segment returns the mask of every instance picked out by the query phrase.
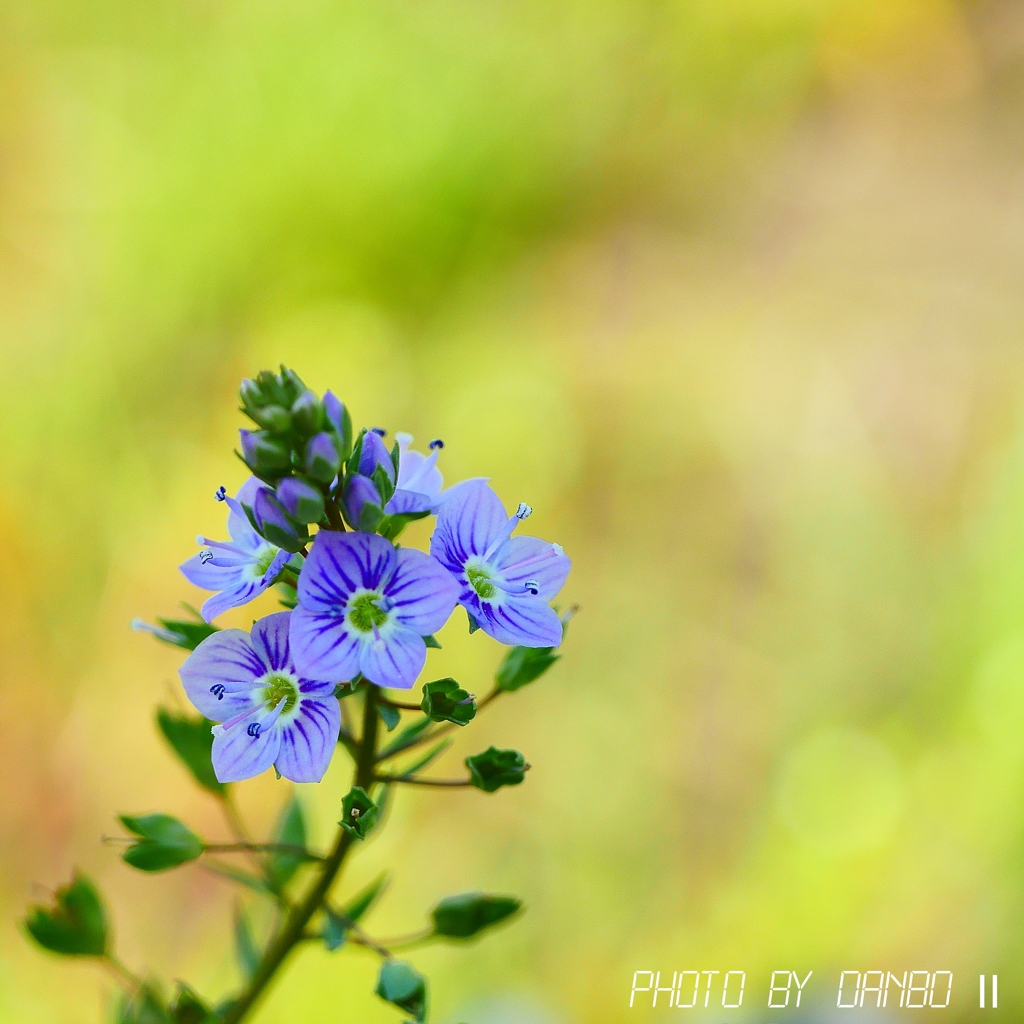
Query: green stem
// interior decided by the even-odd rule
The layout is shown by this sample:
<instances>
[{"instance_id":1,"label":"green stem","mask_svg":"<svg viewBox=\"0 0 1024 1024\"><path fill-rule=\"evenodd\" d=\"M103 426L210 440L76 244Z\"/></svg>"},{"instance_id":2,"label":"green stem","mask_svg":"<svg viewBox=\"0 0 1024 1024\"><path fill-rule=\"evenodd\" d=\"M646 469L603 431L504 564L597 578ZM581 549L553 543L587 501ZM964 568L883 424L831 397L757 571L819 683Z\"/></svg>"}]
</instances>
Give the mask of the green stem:
<instances>
[{"instance_id":1,"label":"green stem","mask_svg":"<svg viewBox=\"0 0 1024 1024\"><path fill-rule=\"evenodd\" d=\"M137 992L143 988L143 982L110 951L103 955L102 960L123 986Z\"/></svg>"},{"instance_id":2,"label":"green stem","mask_svg":"<svg viewBox=\"0 0 1024 1024\"><path fill-rule=\"evenodd\" d=\"M407 742L389 751L386 756L378 759L382 762L406 751L434 740L458 728L454 723L447 723L435 729L425 731ZM491 703L503 692L499 687L495 686L477 705L477 714Z\"/></svg>"},{"instance_id":3,"label":"green stem","mask_svg":"<svg viewBox=\"0 0 1024 1024\"><path fill-rule=\"evenodd\" d=\"M283 926L266 950L257 969L245 990L227 1009L221 1019L221 1024L239 1024L254 1006L293 948L302 941L307 924L321 906L340 871L353 841L352 834L340 828L334 848L323 864L321 873L304 899L290 912ZM365 693L363 732L359 746L355 784L368 791L372 785L377 742L378 714L376 704L376 688L371 686Z\"/></svg>"},{"instance_id":4,"label":"green stem","mask_svg":"<svg viewBox=\"0 0 1024 1024\"><path fill-rule=\"evenodd\" d=\"M237 842L228 844L214 843L205 845L204 851L214 853L249 852L254 853L279 853L299 857L311 861L323 861L325 858L311 852L304 847L296 844L274 843Z\"/></svg>"},{"instance_id":5,"label":"green stem","mask_svg":"<svg viewBox=\"0 0 1024 1024\"><path fill-rule=\"evenodd\" d=\"M346 529L336 502L333 498L327 497L325 501L325 511L332 530L343 532Z\"/></svg>"},{"instance_id":6,"label":"green stem","mask_svg":"<svg viewBox=\"0 0 1024 1024\"><path fill-rule=\"evenodd\" d=\"M473 785L470 779L461 780L435 779L428 779L414 776L392 775L379 775L375 776L376 781L388 783L399 783L441 787L461 787Z\"/></svg>"}]
</instances>

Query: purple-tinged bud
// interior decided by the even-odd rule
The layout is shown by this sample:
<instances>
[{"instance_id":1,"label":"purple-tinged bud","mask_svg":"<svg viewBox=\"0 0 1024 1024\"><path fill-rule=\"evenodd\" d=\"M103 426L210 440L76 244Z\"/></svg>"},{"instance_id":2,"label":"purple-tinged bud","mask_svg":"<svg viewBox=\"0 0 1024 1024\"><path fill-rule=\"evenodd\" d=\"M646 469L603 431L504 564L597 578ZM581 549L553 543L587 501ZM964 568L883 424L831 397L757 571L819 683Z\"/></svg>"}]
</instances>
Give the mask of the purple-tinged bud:
<instances>
[{"instance_id":1,"label":"purple-tinged bud","mask_svg":"<svg viewBox=\"0 0 1024 1024\"><path fill-rule=\"evenodd\" d=\"M303 542L295 525L288 517L283 506L270 491L264 488L257 492L253 505L253 517L260 532L270 543L289 551L298 551ZM306 533L304 526L302 533Z\"/></svg>"},{"instance_id":2,"label":"purple-tinged bud","mask_svg":"<svg viewBox=\"0 0 1024 1024\"><path fill-rule=\"evenodd\" d=\"M277 497L284 509L292 518L304 523L318 523L324 514L324 500L321 491L305 481L295 477L286 477L278 486L276 492Z\"/></svg>"},{"instance_id":3,"label":"purple-tinged bud","mask_svg":"<svg viewBox=\"0 0 1024 1024\"><path fill-rule=\"evenodd\" d=\"M346 407L329 389L323 396L322 403L325 413L327 428L333 431L339 442L339 451L342 461L348 460L352 450L353 436L351 417Z\"/></svg>"},{"instance_id":4,"label":"purple-tinged bud","mask_svg":"<svg viewBox=\"0 0 1024 1024\"><path fill-rule=\"evenodd\" d=\"M253 379L245 378L241 383L239 390L239 397L245 409L251 411L258 407L262 401L262 393L258 384Z\"/></svg>"},{"instance_id":5,"label":"purple-tinged bud","mask_svg":"<svg viewBox=\"0 0 1024 1024\"><path fill-rule=\"evenodd\" d=\"M309 437L323 429L325 425L325 419L324 410L320 402L312 391L305 391L293 404L291 408L291 419L296 429L304 436Z\"/></svg>"},{"instance_id":6,"label":"purple-tinged bud","mask_svg":"<svg viewBox=\"0 0 1024 1024\"><path fill-rule=\"evenodd\" d=\"M270 436L265 431L252 431L241 429L240 436L243 458L256 475L272 475L290 467L290 450L287 444Z\"/></svg>"},{"instance_id":7,"label":"purple-tinged bud","mask_svg":"<svg viewBox=\"0 0 1024 1024\"><path fill-rule=\"evenodd\" d=\"M385 443L379 434L372 430L366 432L363 436L363 442L358 469L358 473L367 477L371 477L378 466L382 466L388 478L394 483L395 479L394 465L389 451Z\"/></svg>"},{"instance_id":8,"label":"purple-tinged bud","mask_svg":"<svg viewBox=\"0 0 1024 1024\"><path fill-rule=\"evenodd\" d=\"M338 473L341 463L337 442L333 435L327 432L320 432L310 439L306 447L305 462L305 472L318 483L330 484Z\"/></svg>"},{"instance_id":9,"label":"purple-tinged bud","mask_svg":"<svg viewBox=\"0 0 1024 1024\"><path fill-rule=\"evenodd\" d=\"M359 528L364 507L369 504L381 507L382 503L381 496L374 482L367 477L358 474L347 477L343 500L343 505L347 521L355 529Z\"/></svg>"}]
</instances>

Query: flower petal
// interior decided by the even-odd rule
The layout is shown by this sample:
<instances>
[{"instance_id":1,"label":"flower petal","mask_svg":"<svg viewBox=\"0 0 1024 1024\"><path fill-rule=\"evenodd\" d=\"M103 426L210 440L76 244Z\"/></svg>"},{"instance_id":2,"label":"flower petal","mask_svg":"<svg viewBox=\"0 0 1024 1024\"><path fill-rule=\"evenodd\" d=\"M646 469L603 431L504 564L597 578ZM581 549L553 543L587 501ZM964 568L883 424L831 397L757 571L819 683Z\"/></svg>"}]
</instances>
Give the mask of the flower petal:
<instances>
[{"instance_id":1,"label":"flower petal","mask_svg":"<svg viewBox=\"0 0 1024 1024\"><path fill-rule=\"evenodd\" d=\"M238 629L229 629L216 632L202 641L183 663L179 671L182 684L191 702L205 717L217 722L226 720L257 704L259 696L255 693L254 681L266 673L267 667L256 653L248 634ZM210 688L224 686L219 698Z\"/></svg>"},{"instance_id":2,"label":"flower petal","mask_svg":"<svg viewBox=\"0 0 1024 1024\"><path fill-rule=\"evenodd\" d=\"M558 647L562 639L562 627L557 613L542 600L531 595L522 597L507 595L500 604L480 602L478 611L474 611L481 628L489 635L503 644L530 647Z\"/></svg>"},{"instance_id":3,"label":"flower petal","mask_svg":"<svg viewBox=\"0 0 1024 1024\"><path fill-rule=\"evenodd\" d=\"M386 636L361 645L359 669L366 678L379 686L401 689L410 689L425 664L426 656L426 645L418 632L398 625Z\"/></svg>"},{"instance_id":4,"label":"flower petal","mask_svg":"<svg viewBox=\"0 0 1024 1024\"><path fill-rule=\"evenodd\" d=\"M300 574L298 589L299 604L305 609L317 612L334 611L340 614L350 594L359 588L376 589L393 574L396 561L396 551L391 543L378 535L355 532L322 531L318 533Z\"/></svg>"},{"instance_id":5,"label":"flower petal","mask_svg":"<svg viewBox=\"0 0 1024 1024\"><path fill-rule=\"evenodd\" d=\"M458 500L460 496L468 489L477 484L486 484L490 478L482 477L474 477L465 480L453 485L436 496L432 511L436 512L451 499Z\"/></svg>"},{"instance_id":6,"label":"flower petal","mask_svg":"<svg viewBox=\"0 0 1024 1024\"><path fill-rule=\"evenodd\" d=\"M244 553L239 551L239 556L245 559L244 563L230 566L212 564L212 560L205 558L199 553L193 556L180 565L179 569L188 581L205 590L218 591L231 588L248 576L247 566L252 560Z\"/></svg>"},{"instance_id":7,"label":"flower petal","mask_svg":"<svg viewBox=\"0 0 1024 1024\"><path fill-rule=\"evenodd\" d=\"M436 459L404 446L400 453L399 471L397 482L397 488L422 493L434 500L440 495L443 487L443 475L436 465ZM402 440L396 435L400 445Z\"/></svg>"},{"instance_id":8,"label":"flower petal","mask_svg":"<svg viewBox=\"0 0 1024 1024\"><path fill-rule=\"evenodd\" d=\"M479 482L462 489L442 505L438 514L437 526L431 539L430 552L452 571L459 571L471 555L484 555L492 542L500 536L508 520L500 499L487 484Z\"/></svg>"},{"instance_id":9,"label":"flower petal","mask_svg":"<svg viewBox=\"0 0 1024 1024\"><path fill-rule=\"evenodd\" d=\"M201 607L201 613L206 622L211 622L221 614L231 608L241 606L249 602L262 593L268 588L269 583L262 580L247 580L208 598Z\"/></svg>"},{"instance_id":10,"label":"flower petal","mask_svg":"<svg viewBox=\"0 0 1024 1024\"><path fill-rule=\"evenodd\" d=\"M526 581L536 582L539 597L546 602L552 599L562 587L571 567L571 562L559 546L531 536L521 536L512 538L499 552L495 562L505 582L526 592Z\"/></svg>"},{"instance_id":11,"label":"flower petal","mask_svg":"<svg viewBox=\"0 0 1024 1024\"><path fill-rule=\"evenodd\" d=\"M214 728L214 740L211 756L215 774L221 783L242 781L261 774L269 768L277 758L281 745L281 729L272 726L262 730L254 737L247 732L249 721L245 719L226 729L219 725ZM258 716L253 714L252 721L256 721Z\"/></svg>"},{"instance_id":12,"label":"flower petal","mask_svg":"<svg viewBox=\"0 0 1024 1024\"><path fill-rule=\"evenodd\" d=\"M282 775L294 782L320 782L330 762L339 736L341 721L339 703L332 693L325 697L301 697L299 711L293 720L281 729L281 744L275 766Z\"/></svg>"},{"instance_id":13,"label":"flower petal","mask_svg":"<svg viewBox=\"0 0 1024 1024\"><path fill-rule=\"evenodd\" d=\"M302 678L315 680L346 681L354 677L359 670L359 640L347 629L344 618L337 612L315 612L300 606L291 613L289 639L295 669Z\"/></svg>"},{"instance_id":14,"label":"flower petal","mask_svg":"<svg viewBox=\"0 0 1024 1024\"><path fill-rule=\"evenodd\" d=\"M399 623L411 629L421 636L434 633L444 625L454 609L461 587L449 571L433 556L417 550L404 548L398 551L396 570L384 593L393 603L395 615Z\"/></svg>"},{"instance_id":15,"label":"flower petal","mask_svg":"<svg viewBox=\"0 0 1024 1024\"><path fill-rule=\"evenodd\" d=\"M388 515L424 512L430 511L433 505L433 499L427 494L405 489L398 489L387 503L384 510Z\"/></svg>"},{"instance_id":16,"label":"flower petal","mask_svg":"<svg viewBox=\"0 0 1024 1024\"><path fill-rule=\"evenodd\" d=\"M252 646L259 656L271 669L288 671L292 668L289 646L289 629L291 614L289 610L266 616L254 624L251 633Z\"/></svg>"}]
</instances>

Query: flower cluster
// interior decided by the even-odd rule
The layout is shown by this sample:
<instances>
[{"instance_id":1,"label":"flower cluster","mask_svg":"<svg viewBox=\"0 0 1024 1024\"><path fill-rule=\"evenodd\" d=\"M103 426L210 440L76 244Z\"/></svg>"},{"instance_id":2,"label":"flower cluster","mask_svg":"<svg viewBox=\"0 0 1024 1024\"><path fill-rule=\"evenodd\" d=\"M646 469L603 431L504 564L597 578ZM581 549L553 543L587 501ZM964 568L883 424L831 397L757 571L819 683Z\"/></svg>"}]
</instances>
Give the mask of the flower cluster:
<instances>
[{"instance_id":1,"label":"flower cluster","mask_svg":"<svg viewBox=\"0 0 1024 1024\"><path fill-rule=\"evenodd\" d=\"M339 739L340 718L334 687L363 680L382 688L410 689L425 665L427 644L460 604L467 610L471 631L479 628L502 644L528 648L554 648L562 641L562 625L550 602L566 580L571 562L558 545L512 532L532 511L522 503L510 517L485 478L467 480L446 489L437 462L444 443L432 440L428 455L412 449L412 437L400 432L390 450L380 428L364 429L354 439L348 409L329 391L320 399L290 370L263 373L240 386L242 409L260 429L241 431L241 457L253 474L233 499L222 489L215 495L228 506L229 543L199 538L200 552L180 567L189 581L214 593L201 608L207 622L281 583L289 610L256 621L250 634L235 629L214 632L198 645L179 672L194 707L214 723L213 767L220 782L240 781L274 766L281 775L302 783L321 779ZM409 522L432 515L438 517L427 553L393 543Z\"/></svg>"}]
</instances>

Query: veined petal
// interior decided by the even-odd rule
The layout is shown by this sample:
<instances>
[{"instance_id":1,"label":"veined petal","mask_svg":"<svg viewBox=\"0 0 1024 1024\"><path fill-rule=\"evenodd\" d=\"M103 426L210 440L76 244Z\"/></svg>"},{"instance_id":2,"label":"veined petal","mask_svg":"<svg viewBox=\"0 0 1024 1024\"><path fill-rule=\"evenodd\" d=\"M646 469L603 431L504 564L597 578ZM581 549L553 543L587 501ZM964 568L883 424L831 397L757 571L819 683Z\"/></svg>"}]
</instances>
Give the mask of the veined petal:
<instances>
[{"instance_id":1,"label":"veined petal","mask_svg":"<svg viewBox=\"0 0 1024 1024\"><path fill-rule=\"evenodd\" d=\"M538 597L547 602L556 595L563 585L571 567L571 562L559 546L534 537L521 536L511 538L509 542L500 549L495 560L495 565L505 582L525 593L536 590ZM528 589L527 582L534 585Z\"/></svg>"},{"instance_id":2,"label":"veined petal","mask_svg":"<svg viewBox=\"0 0 1024 1024\"><path fill-rule=\"evenodd\" d=\"M278 770L282 775L294 782L320 782L330 762L339 736L341 721L339 704L332 691L327 697L304 697L300 699L298 712L290 722L279 730L281 738L280 749L275 763Z\"/></svg>"},{"instance_id":3,"label":"veined petal","mask_svg":"<svg viewBox=\"0 0 1024 1024\"><path fill-rule=\"evenodd\" d=\"M261 619L252 627L251 636L252 646L257 654L271 669L288 671L292 668L289 647L289 629L291 614L290 610L269 615Z\"/></svg>"},{"instance_id":4,"label":"veined petal","mask_svg":"<svg viewBox=\"0 0 1024 1024\"><path fill-rule=\"evenodd\" d=\"M500 537L509 519L498 496L487 484L479 482L464 488L450 500L446 501L439 510L436 529L431 539L430 552L452 571L459 571L471 555L483 555L494 541Z\"/></svg>"},{"instance_id":5,"label":"veined petal","mask_svg":"<svg viewBox=\"0 0 1024 1024\"><path fill-rule=\"evenodd\" d=\"M299 604L302 608L317 612L335 611L339 613L351 593L359 588L376 589L393 573L396 562L396 551L391 543L378 535L355 532L322 531L318 533L300 574L298 589Z\"/></svg>"},{"instance_id":6,"label":"veined petal","mask_svg":"<svg viewBox=\"0 0 1024 1024\"><path fill-rule=\"evenodd\" d=\"M200 552L179 565L179 569L189 582L206 590L223 590L234 586L249 575L244 567L252 562L245 553L238 551L238 557L247 559L245 564L232 566L213 564L213 560L205 557Z\"/></svg>"},{"instance_id":7,"label":"veined petal","mask_svg":"<svg viewBox=\"0 0 1024 1024\"><path fill-rule=\"evenodd\" d=\"M445 624L453 611L461 589L459 584L449 571L434 557L418 550L402 548L397 554L397 569L384 591L392 603L397 622L421 636L434 633Z\"/></svg>"},{"instance_id":8,"label":"veined petal","mask_svg":"<svg viewBox=\"0 0 1024 1024\"><path fill-rule=\"evenodd\" d=\"M479 484L486 484L490 478L482 477L476 477L472 478L468 478L442 491L436 496L432 510L436 512L450 500L459 500L460 496L468 489Z\"/></svg>"},{"instance_id":9,"label":"veined petal","mask_svg":"<svg viewBox=\"0 0 1024 1024\"><path fill-rule=\"evenodd\" d=\"M277 758L281 744L281 730L272 726L260 730L257 736L249 735L248 726L258 720L258 712L226 729L222 726L214 726L214 738L211 757L215 773L221 783L242 781L261 774L269 768Z\"/></svg>"},{"instance_id":10,"label":"veined petal","mask_svg":"<svg viewBox=\"0 0 1024 1024\"><path fill-rule=\"evenodd\" d=\"M418 631L401 626L397 626L385 637L361 644L359 669L366 678L378 686L401 689L410 689L425 664L426 656L426 646Z\"/></svg>"},{"instance_id":11,"label":"veined petal","mask_svg":"<svg viewBox=\"0 0 1024 1024\"><path fill-rule=\"evenodd\" d=\"M398 489L387 503L384 510L389 515L408 513L426 512L431 510L434 500L427 494L405 489Z\"/></svg>"},{"instance_id":12,"label":"veined petal","mask_svg":"<svg viewBox=\"0 0 1024 1024\"><path fill-rule=\"evenodd\" d=\"M253 683L267 672L267 667L254 650L248 634L238 629L229 629L216 632L202 641L183 663L179 671L182 684L191 702L205 717L216 722L224 721L257 704L259 698Z\"/></svg>"},{"instance_id":13,"label":"veined petal","mask_svg":"<svg viewBox=\"0 0 1024 1024\"><path fill-rule=\"evenodd\" d=\"M404 437L411 441L409 435L396 436L401 447L397 488L423 493L435 500L443 489L443 475L436 465L437 457L435 452L428 456L401 444Z\"/></svg>"},{"instance_id":14,"label":"veined petal","mask_svg":"<svg viewBox=\"0 0 1024 1024\"><path fill-rule=\"evenodd\" d=\"M299 605L291 614L289 642L296 670L302 678L314 680L347 681L354 677L359 670L359 640L346 627L345 621L340 613L311 611Z\"/></svg>"},{"instance_id":15,"label":"veined petal","mask_svg":"<svg viewBox=\"0 0 1024 1024\"><path fill-rule=\"evenodd\" d=\"M557 613L541 599L530 596L520 597L509 595L500 603L480 602L479 611L473 611L482 629L489 635L503 644L530 647L558 647L562 642L562 627Z\"/></svg>"},{"instance_id":16,"label":"veined petal","mask_svg":"<svg viewBox=\"0 0 1024 1024\"><path fill-rule=\"evenodd\" d=\"M248 551L254 551L263 544L264 540L253 528L241 505L245 504L251 508L259 491L272 489L267 484L252 475L241 487L233 500L229 501L228 531L234 542Z\"/></svg>"},{"instance_id":17,"label":"veined petal","mask_svg":"<svg viewBox=\"0 0 1024 1024\"><path fill-rule=\"evenodd\" d=\"M205 601L201 607L201 613L206 622L211 622L222 613L232 608L244 605L266 590L269 584L258 580L247 580L212 596Z\"/></svg>"}]
</instances>

